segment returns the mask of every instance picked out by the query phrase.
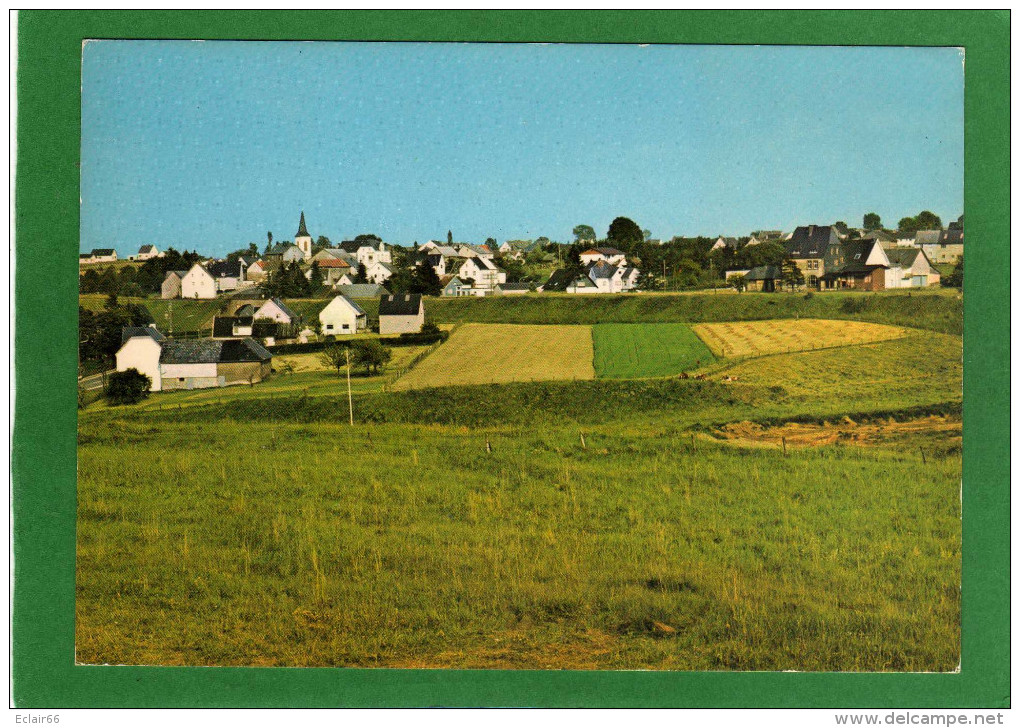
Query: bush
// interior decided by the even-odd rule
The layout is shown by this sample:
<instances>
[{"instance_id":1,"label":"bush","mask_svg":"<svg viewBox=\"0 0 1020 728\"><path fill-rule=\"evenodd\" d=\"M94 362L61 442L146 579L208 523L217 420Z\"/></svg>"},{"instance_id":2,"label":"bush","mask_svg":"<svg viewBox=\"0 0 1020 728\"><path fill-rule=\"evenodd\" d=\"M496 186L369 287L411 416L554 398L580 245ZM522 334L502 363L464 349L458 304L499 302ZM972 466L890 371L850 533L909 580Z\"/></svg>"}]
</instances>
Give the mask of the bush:
<instances>
[{"instance_id":1,"label":"bush","mask_svg":"<svg viewBox=\"0 0 1020 728\"><path fill-rule=\"evenodd\" d=\"M135 404L145 398L151 390L151 378L142 374L134 368L112 373L109 377L107 387L107 398L114 404Z\"/></svg>"}]
</instances>

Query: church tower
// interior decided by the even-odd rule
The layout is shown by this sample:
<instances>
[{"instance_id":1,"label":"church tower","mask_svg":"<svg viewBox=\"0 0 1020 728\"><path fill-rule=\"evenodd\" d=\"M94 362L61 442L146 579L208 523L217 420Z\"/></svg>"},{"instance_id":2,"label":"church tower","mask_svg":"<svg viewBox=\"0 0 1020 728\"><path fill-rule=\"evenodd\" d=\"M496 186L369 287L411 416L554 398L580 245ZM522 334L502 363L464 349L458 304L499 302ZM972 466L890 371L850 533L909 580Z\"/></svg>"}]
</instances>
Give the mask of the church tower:
<instances>
[{"instance_id":1,"label":"church tower","mask_svg":"<svg viewBox=\"0 0 1020 728\"><path fill-rule=\"evenodd\" d=\"M306 260L312 256L312 238L308 232L306 226L303 210L301 213L299 227L294 240L294 244L298 246Z\"/></svg>"}]
</instances>

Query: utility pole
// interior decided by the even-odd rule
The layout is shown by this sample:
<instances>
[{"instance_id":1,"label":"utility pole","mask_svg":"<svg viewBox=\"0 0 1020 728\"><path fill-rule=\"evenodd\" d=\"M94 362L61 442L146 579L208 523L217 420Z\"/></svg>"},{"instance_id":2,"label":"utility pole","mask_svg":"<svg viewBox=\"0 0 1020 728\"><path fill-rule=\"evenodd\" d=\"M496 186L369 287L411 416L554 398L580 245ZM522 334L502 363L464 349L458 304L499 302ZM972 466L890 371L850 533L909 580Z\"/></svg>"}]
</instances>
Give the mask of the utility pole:
<instances>
[{"instance_id":1,"label":"utility pole","mask_svg":"<svg viewBox=\"0 0 1020 728\"><path fill-rule=\"evenodd\" d=\"M351 427L354 423L353 418L353 409L350 376L350 349L348 346L345 350L347 369L347 385L349 405L349 414Z\"/></svg>"}]
</instances>

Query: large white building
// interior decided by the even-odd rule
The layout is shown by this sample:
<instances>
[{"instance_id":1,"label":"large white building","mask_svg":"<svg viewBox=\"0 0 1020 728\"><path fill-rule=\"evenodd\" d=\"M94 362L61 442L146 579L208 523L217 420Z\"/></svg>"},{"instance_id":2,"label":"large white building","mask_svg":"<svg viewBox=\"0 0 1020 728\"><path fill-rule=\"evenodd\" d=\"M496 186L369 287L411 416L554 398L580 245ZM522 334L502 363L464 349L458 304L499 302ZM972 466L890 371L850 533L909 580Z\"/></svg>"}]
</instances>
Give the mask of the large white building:
<instances>
[{"instance_id":1,"label":"large white building","mask_svg":"<svg viewBox=\"0 0 1020 728\"><path fill-rule=\"evenodd\" d=\"M367 328L367 314L358 304L343 295L338 295L319 313L319 319L321 326L322 335L351 335Z\"/></svg>"}]
</instances>

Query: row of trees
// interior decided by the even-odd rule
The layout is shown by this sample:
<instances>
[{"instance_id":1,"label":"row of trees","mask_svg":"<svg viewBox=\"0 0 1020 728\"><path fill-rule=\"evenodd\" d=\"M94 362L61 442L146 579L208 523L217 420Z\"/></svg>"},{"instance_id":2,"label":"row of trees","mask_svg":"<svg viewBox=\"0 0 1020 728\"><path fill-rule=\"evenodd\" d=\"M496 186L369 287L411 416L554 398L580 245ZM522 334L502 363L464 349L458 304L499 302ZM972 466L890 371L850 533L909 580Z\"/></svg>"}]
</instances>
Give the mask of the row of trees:
<instances>
[{"instance_id":1,"label":"row of trees","mask_svg":"<svg viewBox=\"0 0 1020 728\"><path fill-rule=\"evenodd\" d=\"M320 357L323 364L340 374L349 363L352 368L359 368L364 367L365 376L377 371L392 359L392 350L388 347L383 346L377 339L362 340L333 344L324 349Z\"/></svg>"}]
</instances>

